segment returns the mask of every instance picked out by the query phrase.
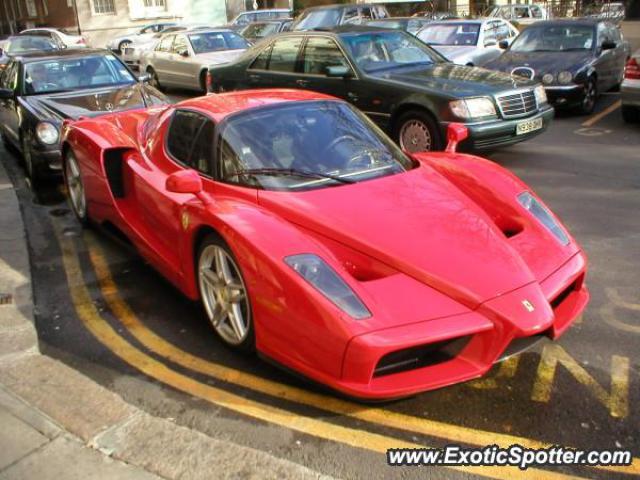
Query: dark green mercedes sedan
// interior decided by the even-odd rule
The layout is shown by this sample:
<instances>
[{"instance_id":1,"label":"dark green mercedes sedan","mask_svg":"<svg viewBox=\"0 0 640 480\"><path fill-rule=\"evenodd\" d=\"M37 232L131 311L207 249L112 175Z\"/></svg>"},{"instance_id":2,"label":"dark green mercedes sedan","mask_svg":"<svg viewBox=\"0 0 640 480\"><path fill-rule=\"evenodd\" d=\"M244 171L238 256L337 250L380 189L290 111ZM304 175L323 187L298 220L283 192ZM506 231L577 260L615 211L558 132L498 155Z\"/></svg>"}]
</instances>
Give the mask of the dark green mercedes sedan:
<instances>
[{"instance_id":1,"label":"dark green mercedes sedan","mask_svg":"<svg viewBox=\"0 0 640 480\"><path fill-rule=\"evenodd\" d=\"M469 137L462 146L469 150L482 150L513 144L530 138L544 131L554 116L554 109L549 105L542 85L530 80L479 68L454 65L416 38L404 32L363 26L348 26L329 31L312 31L283 33L255 45L233 62L209 68L208 91L217 92L241 89L270 88L275 87L313 90L342 98L359 108L390 134L404 150L410 152L443 149L446 129L450 122L462 122L468 126Z\"/></svg>"}]
</instances>

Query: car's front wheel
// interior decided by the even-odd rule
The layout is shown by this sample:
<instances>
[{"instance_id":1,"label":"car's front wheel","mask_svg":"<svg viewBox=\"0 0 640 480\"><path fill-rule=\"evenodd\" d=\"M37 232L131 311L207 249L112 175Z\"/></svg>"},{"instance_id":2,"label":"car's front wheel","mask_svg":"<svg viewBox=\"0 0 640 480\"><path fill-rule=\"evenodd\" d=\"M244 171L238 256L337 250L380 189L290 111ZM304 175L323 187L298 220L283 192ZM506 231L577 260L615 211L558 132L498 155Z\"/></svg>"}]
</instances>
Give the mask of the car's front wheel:
<instances>
[{"instance_id":1,"label":"car's front wheel","mask_svg":"<svg viewBox=\"0 0 640 480\"><path fill-rule=\"evenodd\" d=\"M201 243L197 254L196 263L198 284L201 300L207 316L216 332L225 344L236 349L248 352L254 350L255 340L252 313L249 296L244 279L234 255L224 241L214 234L210 234Z\"/></svg>"},{"instance_id":2,"label":"car's front wheel","mask_svg":"<svg viewBox=\"0 0 640 480\"><path fill-rule=\"evenodd\" d=\"M23 135L21 139L21 151L27 176L31 183L31 188L36 189L43 175L41 165L36 160L33 155L30 139L27 135Z\"/></svg>"},{"instance_id":3,"label":"car's front wheel","mask_svg":"<svg viewBox=\"0 0 640 480\"><path fill-rule=\"evenodd\" d=\"M132 44L132 42L128 40L124 40L120 42L118 46L118 52L121 56L122 55L124 54L124 50Z\"/></svg>"},{"instance_id":4,"label":"car's front wheel","mask_svg":"<svg viewBox=\"0 0 640 480\"><path fill-rule=\"evenodd\" d=\"M65 155L64 161L64 179L68 194L70 204L75 215L80 223L85 227L88 223L87 205L84 182L82 177L79 163L72 150L68 149Z\"/></svg>"},{"instance_id":5,"label":"car's front wheel","mask_svg":"<svg viewBox=\"0 0 640 480\"><path fill-rule=\"evenodd\" d=\"M582 101L580 105L580 114L587 115L592 113L595 107L598 94L596 81L592 76L587 82L584 88L584 95Z\"/></svg>"},{"instance_id":6,"label":"car's front wheel","mask_svg":"<svg viewBox=\"0 0 640 480\"><path fill-rule=\"evenodd\" d=\"M407 152L412 153L442 149L442 142L441 135L436 122L428 113L418 110L409 110L401 115L396 122L394 136L399 146Z\"/></svg>"},{"instance_id":7,"label":"car's front wheel","mask_svg":"<svg viewBox=\"0 0 640 480\"><path fill-rule=\"evenodd\" d=\"M152 67L148 67L147 70L148 75L149 73L150 80L150 84L155 88L162 91L163 89L158 76L156 72Z\"/></svg>"}]
</instances>

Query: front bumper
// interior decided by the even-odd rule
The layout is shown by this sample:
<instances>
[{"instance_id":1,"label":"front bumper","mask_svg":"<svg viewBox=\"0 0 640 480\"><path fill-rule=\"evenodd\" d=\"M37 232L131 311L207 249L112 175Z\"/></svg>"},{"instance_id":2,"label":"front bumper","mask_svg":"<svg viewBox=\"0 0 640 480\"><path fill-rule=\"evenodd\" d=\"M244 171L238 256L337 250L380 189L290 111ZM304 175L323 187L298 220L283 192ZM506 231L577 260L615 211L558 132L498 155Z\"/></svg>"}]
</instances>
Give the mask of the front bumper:
<instances>
[{"instance_id":1,"label":"front bumper","mask_svg":"<svg viewBox=\"0 0 640 480\"><path fill-rule=\"evenodd\" d=\"M382 330L355 337L349 342L344 357L342 375L339 380L326 382L332 387L350 396L367 400L394 399L476 378L484 374L497 362L522 349L523 342L530 345L540 338L557 339L583 312L590 296L584 283L586 260L582 252L578 252L562 266L540 283L533 283L488 301L469 313ZM380 365L391 355L434 345L444 345L443 350L449 348L447 355L431 350L434 360L397 372L381 372ZM462 342L459 350L451 354L451 345ZM533 310L524 307L525 300Z\"/></svg>"},{"instance_id":2,"label":"front bumper","mask_svg":"<svg viewBox=\"0 0 640 480\"><path fill-rule=\"evenodd\" d=\"M625 79L621 86L621 101L624 106L631 106L640 107L640 80L630 79Z\"/></svg>"},{"instance_id":3,"label":"front bumper","mask_svg":"<svg viewBox=\"0 0 640 480\"><path fill-rule=\"evenodd\" d=\"M551 122L554 116L554 109L550 106L545 106L537 114L522 118L505 120L499 119L482 122L465 124L468 129L469 135L467 139L461 144L461 150L466 150L477 151L495 148L510 145L524 141L534 137L544 132ZM523 122L526 122L540 118L543 122L542 128L528 133L519 135L516 133L517 125ZM444 133L450 122L441 122Z\"/></svg>"},{"instance_id":4,"label":"front bumper","mask_svg":"<svg viewBox=\"0 0 640 480\"><path fill-rule=\"evenodd\" d=\"M545 86L545 90L549 101L555 108L566 108L578 105L583 101L585 94L585 89L584 85L576 84L569 84L571 85L555 86Z\"/></svg>"},{"instance_id":5,"label":"front bumper","mask_svg":"<svg viewBox=\"0 0 640 480\"><path fill-rule=\"evenodd\" d=\"M41 150L39 146L34 146L31 150L32 162L33 160L35 166L42 171L47 172L60 172L62 168L62 157L60 149L48 150Z\"/></svg>"}]
</instances>

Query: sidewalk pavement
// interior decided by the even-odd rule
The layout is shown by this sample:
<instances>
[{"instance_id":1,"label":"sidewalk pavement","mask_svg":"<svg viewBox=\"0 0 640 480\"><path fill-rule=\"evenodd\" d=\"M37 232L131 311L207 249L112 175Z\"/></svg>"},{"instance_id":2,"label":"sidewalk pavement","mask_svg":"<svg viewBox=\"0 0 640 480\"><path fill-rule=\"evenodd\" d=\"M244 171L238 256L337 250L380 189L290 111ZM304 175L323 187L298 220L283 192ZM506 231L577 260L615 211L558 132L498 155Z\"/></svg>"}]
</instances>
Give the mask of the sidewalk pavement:
<instances>
[{"instance_id":1,"label":"sidewalk pavement","mask_svg":"<svg viewBox=\"0 0 640 480\"><path fill-rule=\"evenodd\" d=\"M0 145L0 479L77 480L150 480L159 478L189 480L212 479L330 479L305 467L258 450L212 438L200 432L177 425L168 419L155 417L126 402L119 396L61 362L40 354L34 321L31 280L27 241L17 196L1 161L15 161Z\"/></svg>"}]
</instances>

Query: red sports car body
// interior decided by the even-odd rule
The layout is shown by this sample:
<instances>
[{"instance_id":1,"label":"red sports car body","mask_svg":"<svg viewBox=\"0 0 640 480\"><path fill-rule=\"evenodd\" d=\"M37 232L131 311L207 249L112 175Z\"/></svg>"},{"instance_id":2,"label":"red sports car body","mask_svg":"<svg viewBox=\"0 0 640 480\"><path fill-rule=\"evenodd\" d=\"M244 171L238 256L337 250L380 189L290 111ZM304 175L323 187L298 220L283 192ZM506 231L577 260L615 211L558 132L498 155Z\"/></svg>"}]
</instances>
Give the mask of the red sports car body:
<instances>
[{"instance_id":1,"label":"red sports car body","mask_svg":"<svg viewBox=\"0 0 640 480\"><path fill-rule=\"evenodd\" d=\"M585 285L586 256L560 223L523 182L498 165L477 157L449 152L405 155L353 107L329 96L297 90L261 90L207 96L160 108L117 113L67 124L64 132L65 176L74 210L81 220L114 227L128 237L142 255L190 299L202 299L207 314L221 338L231 345L254 349L271 360L348 395L365 399L397 398L482 376L498 360L522 350L539 338L557 339L583 311L590 297Z\"/></svg>"}]
</instances>

